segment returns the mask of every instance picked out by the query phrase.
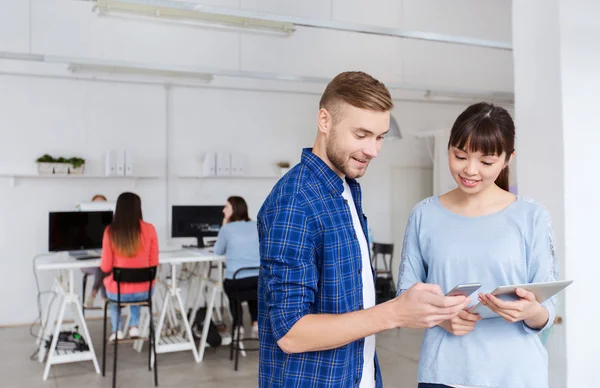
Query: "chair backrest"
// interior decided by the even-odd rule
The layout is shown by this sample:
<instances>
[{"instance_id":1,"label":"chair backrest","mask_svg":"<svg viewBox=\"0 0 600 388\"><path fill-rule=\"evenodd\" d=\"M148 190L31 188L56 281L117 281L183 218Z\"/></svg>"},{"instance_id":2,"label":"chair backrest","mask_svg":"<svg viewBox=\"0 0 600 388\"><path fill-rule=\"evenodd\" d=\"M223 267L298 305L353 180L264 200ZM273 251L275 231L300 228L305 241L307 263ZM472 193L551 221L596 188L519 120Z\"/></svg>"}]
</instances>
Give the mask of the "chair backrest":
<instances>
[{"instance_id":1,"label":"chair backrest","mask_svg":"<svg viewBox=\"0 0 600 388\"><path fill-rule=\"evenodd\" d=\"M254 271L260 270L260 267L258 266L254 266L256 267L244 267L237 270L235 272L233 275L233 280L237 279L238 274L243 272Z\"/></svg>"},{"instance_id":2,"label":"chair backrest","mask_svg":"<svg viewBox=\"0 0 600 388\"><path fill-rule=\"evenodd\" d=\"M374 243L373 244L373 253L376 254L388 254L392 255L394 250L394 244Z\"/></svg>"},{"instance_id":3,"label":"chair backrest","mask_svg":"<svg viewBox=\"0 0 600 388\"><path fill-rule=\"evenodd\" d=\"M157 266L152 267L136 268L127 268L113 267L112 274L113 272L113 278L117 284L117 302L120 303L121 299L121 282L130 283L141 283L148 282L149 285L147 298L150 303L152 292L152 283L156 276L157 270Z\"/></svg>"},{"instance_id":4,"label":"chair backrest","mask_svg":"<svg viewBox=\"0 0 600 388\"><path fill-rule=\"evenodd\" d=\"M392 261L393 259L394 244L377 243L373 243L372 247L373 251L372 262L373 267L376 273L380 271L379 268L379 255L383 255L382 259L385 273L391 276Z\"/></svg>"},{"instance_id":5,"label":"chair backrest","mask_svg":"<svg viewBox=\"0 0 600 388\"><path fill-rule=\"evenodd\" d=\"M125 268L113 267L113 279L118 283L122 282L131 283L136 283L151 282L155 279L157 271L157 267L155 265L154 267L136 268Z\"/></svg>"},{"instance_id":6,"label":"chair backrest","mask_svg":"<svg viewBox=\"0 0 600 388\"><path fill-rule=\"evenodd\" d=\"M258 299L257 290L252 290L248 289L244 290L239 290L237 283L233 283L231 287L232 292L234 298L240 301L249 301ZM244 267L239 269L235 271L233 275L232 280L238 280L237 277L240 273L252 271L260 270L259 266L254 267Z\"/></svg>"}]
</instances>

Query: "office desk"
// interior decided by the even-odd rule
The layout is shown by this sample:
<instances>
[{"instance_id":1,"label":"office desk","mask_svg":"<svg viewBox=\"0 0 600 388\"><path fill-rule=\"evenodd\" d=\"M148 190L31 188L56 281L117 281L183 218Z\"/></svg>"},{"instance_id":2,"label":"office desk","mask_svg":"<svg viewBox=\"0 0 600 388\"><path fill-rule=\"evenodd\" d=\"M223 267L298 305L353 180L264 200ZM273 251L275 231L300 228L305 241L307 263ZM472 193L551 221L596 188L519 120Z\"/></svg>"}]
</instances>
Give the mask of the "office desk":
<instances>
[{"instance_id":1,"label":"office desk","mask_svg":"<svg viewBox=\"0 0 600 388\"><path fill-rule=\"evenodd\" d=\"M183 249L163 251L159 252L159 265L171 265L171 276L167 296L164 300L157 328L157 353L163 353L186 350L191 350L197 363L202 360L204 353L210 320L212 316L216 294L222 287L221 271L225 257L212 254L208 249ZM58 309L54 315L50 308L46 309L42 322L47 322L47 325L41 325L37 340L39 348L38 361L43 362L46 352L45 341L51 333L53 338L47 360L42 380L47 380L51 365L65 363L84 361L92 361L98 375L100 370L89 332L83 315L81 303L78 296L74 291L74 271L83 268L100 266L100 259L82 260L77 260L63 252L37 255L34 259L36 271L59 270L59 275L54 279L53 288L58 299ZM217 281L209 279L202 279L202 283L212 287L212 293L207 311L200 344L197 350L181 298L180 290L177 286L176 269L178 265L189 263L209 263L217 261L219 268L219 277ZM56 349L57 342L66 311L71 306L74 310L75 316L85 340L89 347L89 351L81 352L60 351ZM167 311L175 306L180 308L180 315L186 338L179 336L175 338L160 338ZM149 320L143 330L148 330Z\"/></svg>"}]
</instances>

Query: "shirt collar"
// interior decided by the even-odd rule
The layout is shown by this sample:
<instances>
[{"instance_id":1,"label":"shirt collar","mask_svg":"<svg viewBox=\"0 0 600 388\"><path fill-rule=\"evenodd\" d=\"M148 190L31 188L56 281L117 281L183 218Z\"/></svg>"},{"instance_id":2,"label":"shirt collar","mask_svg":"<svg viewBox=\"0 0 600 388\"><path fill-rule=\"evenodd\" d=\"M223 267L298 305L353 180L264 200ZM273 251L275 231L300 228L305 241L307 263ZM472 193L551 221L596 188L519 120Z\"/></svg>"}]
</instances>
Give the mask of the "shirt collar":
<instances>
[{"instance_id":1,"label":"shirt collar","mask_svg":"<svg viewBox=\"0 0 600 388\"><path fill-rule=\"evenodd\" d=\"M303 164L313 171L318 178L327 188L331 192L335 194L339 194L343 193L344 189L343 181L322 159L312 152L312 148L305 148L302 150L301 163ZM351 189L357 188L359 184L355 179L345 178Z\"/></svg>"}]
</instances>

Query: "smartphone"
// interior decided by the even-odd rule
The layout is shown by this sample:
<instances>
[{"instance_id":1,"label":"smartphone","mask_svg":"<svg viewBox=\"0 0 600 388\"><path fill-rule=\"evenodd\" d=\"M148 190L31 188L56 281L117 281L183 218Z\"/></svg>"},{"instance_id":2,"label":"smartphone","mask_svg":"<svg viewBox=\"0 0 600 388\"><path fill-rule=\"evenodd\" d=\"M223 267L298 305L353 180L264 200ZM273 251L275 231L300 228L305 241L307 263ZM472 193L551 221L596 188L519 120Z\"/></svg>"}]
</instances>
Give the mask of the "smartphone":
<instances>
[{"instance_id":1,"label":"smartphone","mask_svg":"<svg viewBox=\"0 0 600 388\"><path fill-rule=\"evenodd\" d=\"M448 296L458 296L462 295L466 297L468 297L476 291L481 287L481 284L477 283L473 283L469 284L460 284L456 286L450 291L445 295Z\"/></svg>"}]
</instances>

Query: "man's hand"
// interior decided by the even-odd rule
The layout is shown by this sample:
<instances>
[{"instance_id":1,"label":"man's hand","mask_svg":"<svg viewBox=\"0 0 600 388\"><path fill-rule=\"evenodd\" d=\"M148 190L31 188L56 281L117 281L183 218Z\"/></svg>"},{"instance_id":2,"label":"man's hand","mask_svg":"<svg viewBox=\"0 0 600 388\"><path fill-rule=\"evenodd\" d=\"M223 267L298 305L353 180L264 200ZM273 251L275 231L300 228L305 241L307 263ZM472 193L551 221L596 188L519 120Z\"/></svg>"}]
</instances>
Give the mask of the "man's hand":
<instances>
[{"instance_id":1,"label":"man's hand","mask_svg":"<svg viewBox=\"0 0 600 388\"><path fill-rule=\"evenodd\" d=\"M463 296L445 297L437 285L419 283L415 285L394 299L367 309L363 309L343 314L307 314L297 321L287 333L277 343L282 350L287 353L297 353L335 349L357 340L380 332L385 330L399 327L422 328L430 328L446 320L450 320L464 308L471 301Z\"/></svg>"},{"instance_id":2,"label":"man's hand","mask_svg":"<svg viewBox=\"0 0 600 388\"><path fill-rule=\"evenodd\" d=\"M523 321L530 327L534 329L543 328L548 320L548 312L535 298L534 294L524 289L518 288L515 293L522 299L515 301L504 301L490 294L479 294L479 301L503 318L508 322L513 323Z\"/></svg>"},{"instance_id":3,"label":"man's hand","mask_svg":"<svg viewBox=\"0 0 600 388\"><path fill-rule=\"evenodd\" d=\"M469 333L474 329L475 325L478 321L482 319L480 315L474 314L470 314L465 310L461 310L455 317L450 320L445 321L438 325L450 333L456 336L463 336Z\"/></svg>"},{"instance_id":4,"label":"man's hand","mask_svg":"<svg viewBox=\"0 0 600 388\"><path fill-rule=\"evenodd\" d=\"M394 327L425 328L430 328L436 326L442 322L453 318L470 303L470 299L463 296L445 296L438 285L432 284L417 283L405 291L399 296L388 302L392 318Z\"/></svg>"}]
</instances>

